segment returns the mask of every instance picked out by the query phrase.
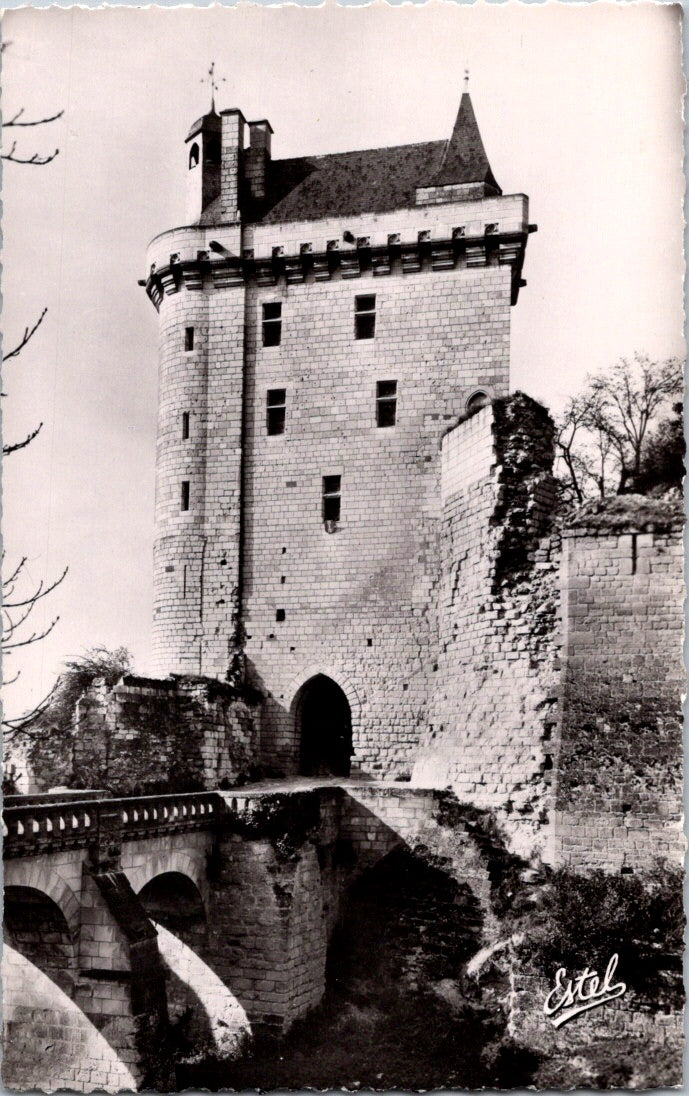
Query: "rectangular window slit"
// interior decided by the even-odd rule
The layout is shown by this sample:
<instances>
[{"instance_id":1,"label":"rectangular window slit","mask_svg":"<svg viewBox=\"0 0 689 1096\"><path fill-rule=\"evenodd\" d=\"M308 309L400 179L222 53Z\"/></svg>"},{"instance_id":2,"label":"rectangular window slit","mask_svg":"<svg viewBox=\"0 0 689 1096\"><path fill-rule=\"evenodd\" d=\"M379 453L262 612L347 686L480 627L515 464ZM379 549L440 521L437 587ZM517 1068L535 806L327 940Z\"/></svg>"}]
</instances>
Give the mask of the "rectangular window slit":
<instances>
[{"instance_id":1,"label":"rectangular window slit","mask_svg":"<svg viewBox=\"0 0 689 1096\"><path fill-rule=\"evenodd\" d=\"M284 622L286 614L284 608L280 608L276 610L276 622Z\"/></svg>"},{"instance_id":2,"label":"rectangular window slit","mask_svg":"<svg viewBox=\"0 0 689 1096\"><path fill-rule=\"evenodd\" d=\"M355 335L356 339L369 339L373 338L375 334L376 306L376 298L374 294L368 295L360 295L355 298Z\"/></svg>"},{"instance_id":3,"label":"rectangular window slit","mask_svg":"<svg viewBox=\"0 0 689 1096\"><path fill-rule=\"evenodd\" d=\"M633 533L631 536L631 573L636 575L637 567L637 534Z\"/></svg>"},{"instance_id":4,"label":"rectangular window slit","mask_svg":"<svg viewBox=\"0 0 689 1096\"><path fill-rule=\"evenodd\" d=\"M272 347L280 345L281 340L282 308L281 302L265 302L262 307L262 339L264 347Z\"/></svg>"},{"instance_id":5,"label":"rectangular window slit","mask_svg":"<svg viewBox=\"0 0 689 1096\"><path fill-rule=\"evenodd\" d=\"M194 326L189 326L185 328L185 339L184 341L185 351L192 351L194 348Z\"/></svg>"},{"instance_id":6,"label":"rectangular window slit","mask_svg":"<svg viewBox=\"0 0 689 1096\"><path fill-rule=\"evenodd\" d=\"M188 511L190 502L190 481L184 480L181 485L181 511Z\"/></svg>"},{"instance_id":7,"label":"rectangular window slit","mask_svg":"<svg viewBox=\"0 0 689 1096\"><path fill-rule=\"evenodd\" d=\"M336 523L340 521L341 505L341 478L338 474L333 476L324 476L322 482L322 518L325 523Z\"/></svg>"},{"instance_id":8,"label":"rectangular window slit","mask_svg":"<svg viewBox=\"0 0 689 1096\"><path fill-rule=\"evenodd\" d=\"M187 565L185 564L183 568L183 598L187 598Z\"/></svg>"},{"instance_id":9,"label":"rectangular window slit","mask_svg":"<svg viewBox=\"0 0 689 1096\"><path fill-rule=\"evenodd\" d=\"M397 385L397 380L377 381L376 407L376 419L378 427L390 427L396 425Z\"/></svg>"},{"instance_id":10,"label":"rectangular window slit","mask_svg":"<svg viewBox=\"0 0 689 1096\"><path fill-rule=\"evenodd\" d=\"M267 391L266 408L266 425L268 435L278 435L284 433L285 428L286 408L286 389L273 389Z\"/></svg>"},{"instance_id":11,"label":"rectangular window slit","mask_svg":"<svg viewBox=\"0 0 689 1096\"><path fill-rule=\"evenodd\" d=\"M182 412L182 439L186 441L189 437L190 417L189 411Z\"/></svg>"}]
</instances>

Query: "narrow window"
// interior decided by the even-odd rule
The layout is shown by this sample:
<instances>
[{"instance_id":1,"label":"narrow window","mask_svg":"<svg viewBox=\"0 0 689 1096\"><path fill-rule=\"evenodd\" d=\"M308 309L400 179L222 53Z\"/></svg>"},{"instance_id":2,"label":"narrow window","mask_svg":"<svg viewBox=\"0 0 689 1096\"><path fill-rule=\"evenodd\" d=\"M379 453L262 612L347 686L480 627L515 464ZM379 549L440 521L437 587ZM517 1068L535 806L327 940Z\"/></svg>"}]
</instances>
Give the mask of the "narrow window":
<instances>
[{"instance_id":1,"label":"narrow window","mask_svg":"<svg viewBox=\"0 0 689 1096\"><path fill-rule=\"evenodd\" d=\"M262 324L263 346L270 347L280 345L281 339L282 307L281 302L268 302L263 304L263 319Z\"/></svg>"},{"instance_id":2,"label":"narrow window","mask_svg":"<svg viewBox=\"0 0 689 1096\"><path fill-rule=\"evenodd\" d=\"M340 521L341 506L341 476L323 476L323 490L322 515L324 523Z\"/></svg>"},{"instance_id":3,"label":"narrow window","mask_svg":"<svg viewBox=\"0 0 689 1096\"><path fill-rule=\"evenodd\" d=\"M358 339L369 339L374 337L375 331L375 304L376 300L375 295L366 295L355 297L355 337Z\"/></svg>"},{"instance_id":4,"label":"narrow window","mask_svg":"<svg viewBox=\"0 0 689 1096\"><path fill-rule=\"evenodd\" d=\"M190 416L188 411L182 412L182 439L186 441L189 437Z\"/></svg>"},{"instance_id":5,"label":"narrow window","mask_svg":"<svg viewBox=\"0 0 689 1096\"><path fill-rule=\"evenodd\" d=\"M192 351L194 347L194 326L190 326L185 328L185 336L184 345L185 351Z\"/></svg>"},{"instance_id":6,"label":"narrow window","mask_svg":"<svg viewBox=\"0 0 689 1096\"><path fill-rule=\"evenodd\" d=\"M396 421L397 387L397 381L377 381L376 413L377 425L379 427L390 427L395 425Z\"/></svg>"},{"instance_id":7,"label":"narrow window","mask_svg":"<svg viewBox=\"0 0 689 1096\"><path fill-rule=\"evenodd\" d=\"M199 147L197 143L194 143L191 147L189 153L189 167L190 169L198 165L200 156L199 153Z\"/></svg>"},{"instance_id":8,"label":"narrow window","mask_svg":"<svg viewBox=\"0 0 689 1096\"><path fill-rule=\"evenodd\" d=\"M285 427L286 405L286 389L275 389L267 391L267 406L266 410L267 422L267 431L268 435L278 435L284 433Z\"/></svg>"},{"instance_id":9,"label":"narrow window","mask_svg":"<svg viewBox=\"0 0 689 1096\"><path fill-rule=\"evenodd\" d=\"M181 488L181 511L189 511L190 493L190 481L182 481Z\"/></svg>"}]
</instances>

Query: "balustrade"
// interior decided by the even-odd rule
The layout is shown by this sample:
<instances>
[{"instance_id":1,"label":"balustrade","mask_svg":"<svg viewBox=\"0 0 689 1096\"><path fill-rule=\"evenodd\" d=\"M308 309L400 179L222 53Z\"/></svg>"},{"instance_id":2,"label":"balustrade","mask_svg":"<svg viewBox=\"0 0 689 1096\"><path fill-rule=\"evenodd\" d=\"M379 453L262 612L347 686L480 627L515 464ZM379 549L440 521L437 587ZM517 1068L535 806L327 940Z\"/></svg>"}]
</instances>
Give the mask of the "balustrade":
<instances>
[{"instance_id":1,"label":"balustrade","mask_svg":"<svg viewBox=\"0 0 689 1096\"><path fill-rule=\"evenodd\" d=\"M124 841L133 840L166 832L178 832L210 827L217 822L225 807L223 797L213 792L200 792L126 798L93 800L18 804L16 800L3 810L3 854L5 858L32 855L59 849L85 847L97 840L101 812L108 817L108 824L112 824L112 817L119 815L120 838Z\"/></svg>"}]
</instances>

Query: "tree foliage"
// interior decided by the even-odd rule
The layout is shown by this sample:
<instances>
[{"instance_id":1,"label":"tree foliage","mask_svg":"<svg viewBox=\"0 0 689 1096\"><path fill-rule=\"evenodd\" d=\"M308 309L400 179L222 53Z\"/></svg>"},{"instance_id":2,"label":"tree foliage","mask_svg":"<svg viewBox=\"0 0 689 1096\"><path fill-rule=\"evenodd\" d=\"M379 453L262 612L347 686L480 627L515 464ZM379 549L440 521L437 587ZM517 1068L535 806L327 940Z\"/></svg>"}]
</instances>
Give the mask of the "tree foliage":
<instances>
[{"instance_id":1,"label":"tree foliage","mask_svg":"<svg viewBox=\"0 0 689 1096\"><path fill-rule=\"evenodd\" d=\"M583 391L570 399L558 424L558 453L564 486L571 499L579 503L592 495L605 496L635 492L646 492L653 487L652 465L646 458L653 438L661 431L656 447L661 446L669 409L682 391L683 375L682 362L677 358L654 363L647 355L637 354L633 360L623 358L608 371L587 377ZM666 482L679 483L682 475L681 458L673 471L665 469ZM676 445L674 453L665 444L664 453L670 462L681 456Z\"/></svg>"},{"instance_id":2,"label":"tree foliage","mask_svg":"<svg viewBox=\"0 0 689 1096\"><path fill-rule=\"evenodd\" d=\"M681 401L673 404L673 416L662 421L649 436L644 449L638 487L641 492L646 494L663 492L672 489L681 490L684 473L684 463L686 448L684 436L683 407Z\"/></svg>"}]
</instances>

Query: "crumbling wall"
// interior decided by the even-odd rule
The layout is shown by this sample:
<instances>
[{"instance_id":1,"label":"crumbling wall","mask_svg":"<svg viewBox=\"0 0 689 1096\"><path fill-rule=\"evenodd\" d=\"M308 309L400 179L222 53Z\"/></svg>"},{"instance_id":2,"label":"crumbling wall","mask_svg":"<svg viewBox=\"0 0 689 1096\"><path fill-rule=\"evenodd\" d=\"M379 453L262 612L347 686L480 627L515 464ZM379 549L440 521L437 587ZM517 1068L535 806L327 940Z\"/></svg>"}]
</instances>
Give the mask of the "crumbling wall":
<instances>
[{"instance_id":1,"label":"crumbling wall","mask_svg":"<svg viewBox=\"0 0 689 1096\"><path fill-rule=\"evenodd\" d=\"M553 524L556 496L552 475L554 426L546 410L530 398L520 393L496 401L445 435L442 454L442 564L438 587L440 647L433 714L414 768L413 783L440 787L451 786L461 800L485 808L499 808L505 820L528 848L538 840L548 816L558 698L557 660L560 643L558 604L559 535Z\"/></svg>"},{"instance_id":2,"label":"crumbling wall","mask_svg":"<svg viewBox=\"0 0 689 1096\"><path fill-rule=\"evenodd\" d=\"M210 679L182 678L155 680L127 676L111 690L97 681L79 701L71 783L76 786L97 786L117 795L152 794L168 792L204 790L230 786L247 779L257 761L258 709L253 697L231 685Z\"/></svg>"},{"instance_id":3,"label":"crumbling wall","mask_svg":"<svg viewBox=\"0 0 689 1096\"><path fill-rule=\"evenodd\" d=\"M556 857L571 866L630 871L652 866L657 858L677 861L682 855L682 765L681 696L685 683L681 654L683 623L683 516L678 505L639 496L623 496L583 508L565 529L563 566L564 660L561 746L557 769Z\"/></svg>"}]
</instances>

